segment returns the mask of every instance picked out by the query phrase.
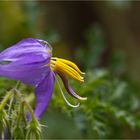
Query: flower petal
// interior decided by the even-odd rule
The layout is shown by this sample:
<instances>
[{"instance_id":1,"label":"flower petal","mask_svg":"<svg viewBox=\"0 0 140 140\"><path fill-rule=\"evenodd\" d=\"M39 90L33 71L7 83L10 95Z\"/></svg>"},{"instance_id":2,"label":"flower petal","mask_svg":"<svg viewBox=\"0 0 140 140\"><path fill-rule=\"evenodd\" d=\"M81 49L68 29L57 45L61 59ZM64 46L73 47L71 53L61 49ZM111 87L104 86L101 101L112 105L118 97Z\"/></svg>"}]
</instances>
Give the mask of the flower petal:
<instances>
[{"instance_id":1,"label":"flower petal","mask_svg":"<svg viewBox=\"0 0 140 140\"><path fill-rule=\"evenodd\" d=\"M18 64L15 62L16 63L12 63L4 65L0 65L0 76L3 76L11 79L18 80L19 80L26 84L33 86L37 86L40 82L50 71L50 67L45 66L46 62L43 62L31 64L27 64L23 65L24 64Z\"/></svg>"},{"instance_id":2,"label":"flower petal","mask_svg":"<svg viewBox=\"0 0 140 140\"><path fill-rule=\"evenodd\" d=\"M39 40L31 38L27 38L29 39L25 39L12 46L8 48L2 52L0 54L0 61L15 61L24 56L28 54L32 54L31 53L33 54L40 55L40 54L46 58L47 56L47 58L50 57L50 54L48 53L49 47L46 46L48 45L43 45Z\"/></svg>"},{"instance_id":3,"label":"flower petal","mask_svg":"<svg viewBox=\"0 0 140 140\"><path fill-rule=\"evenodd\" d=\"M47 107L52 95L54 84L54 77L52 72L50 72L42 81L36 88L35 90L36 102L36 108L34 113L36 118L40 118L40 117Z\"/></svg>"},{"instance_id":4,"label":"flower petal","mask_svg":"<svg viewBox=\"0 0 140 140\"><path fill-rule=\"evenodd\" d=\"M0 63L1 61L0 68L0 76L3 76L11 79L18 80L19 80L26 84L34 86L37 86L48 73L50 70L50 69L47 65L50 61L50 55L46 50L46 46L42 44L36 39L29 38L24 40L23 40L9 48L0 53ZM7 62L8 60L8 64Z\"/></svg>"}]
</instances>

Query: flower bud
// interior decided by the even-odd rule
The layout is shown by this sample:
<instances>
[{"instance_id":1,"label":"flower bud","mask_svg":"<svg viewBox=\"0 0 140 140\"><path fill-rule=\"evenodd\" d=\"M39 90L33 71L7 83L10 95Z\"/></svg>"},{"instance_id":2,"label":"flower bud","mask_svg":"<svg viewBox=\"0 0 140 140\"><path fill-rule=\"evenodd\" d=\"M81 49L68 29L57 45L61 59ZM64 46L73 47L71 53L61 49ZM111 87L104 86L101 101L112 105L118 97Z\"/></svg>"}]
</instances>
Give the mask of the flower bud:
<instances>
[{"instance_id":1,"label":"flower bud","mask_svg":"<svg viewBox=\"0 0 140 140\"><path fill-rule=\"evenodd\" d=\"M24 134L23 130L20 126L16 125L13 129L12 134L12 138L15 139L24 139Z\"/></svg>"},{"instance_id":2,"label":"flower bud","mask_svg":"<svg viewBox=\"0 0 140 140\"><path fill-rule=\"evenodd\" d=\"M27 127L26 139L40 139L40 134L41 130L40 125L38 121L39 120L33 119L32 118Z\"/></svg>"}]
</instances>

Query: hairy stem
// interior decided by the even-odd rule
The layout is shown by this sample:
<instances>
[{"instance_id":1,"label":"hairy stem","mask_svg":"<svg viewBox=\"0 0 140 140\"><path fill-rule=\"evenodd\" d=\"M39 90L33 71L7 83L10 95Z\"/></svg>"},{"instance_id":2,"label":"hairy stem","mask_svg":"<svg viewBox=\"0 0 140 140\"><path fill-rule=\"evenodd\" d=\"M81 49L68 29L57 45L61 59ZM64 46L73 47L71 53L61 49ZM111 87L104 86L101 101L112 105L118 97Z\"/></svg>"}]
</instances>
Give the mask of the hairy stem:
<instances>
[{"instance_id":1,"label":"hairy stem","mask_svg":"<svg viewBox=\"0 0 140 140\"><path fill-rule=\"evenodd\" d=\"M6 96L5 96L0 105L0 110L2 110L7 102L12 95L13 97L13 93L12 90L8 92L7 92Z\"/></svg>"},{"instance_id":2,"label":"hairy stem","mask_svg":"<svg viewBox=\"0 0 140 140\"><path fill-rule=\"evenodd\" d=\"M23 100L23 103L24 105L28 110L31 116L32 121L33 120L36 120L32 109L31 106L26 102L28 101Z\"/></svg>"}]
</instances>

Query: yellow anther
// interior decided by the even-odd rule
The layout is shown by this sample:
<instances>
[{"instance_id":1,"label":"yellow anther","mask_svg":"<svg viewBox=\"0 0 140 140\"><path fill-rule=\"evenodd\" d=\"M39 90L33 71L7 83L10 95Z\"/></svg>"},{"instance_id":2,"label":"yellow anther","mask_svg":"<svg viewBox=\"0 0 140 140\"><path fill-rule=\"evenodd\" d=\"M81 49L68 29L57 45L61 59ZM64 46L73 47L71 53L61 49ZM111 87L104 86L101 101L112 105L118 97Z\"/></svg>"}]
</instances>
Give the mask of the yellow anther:
<instances>
[{"instance_id":1,"label":"yellow anther","mask_svg":"<svg viewBox=\"0 0 140 140\"><path fill-rule=\"evenodd\" d=\"M56 67L58 65L64 69L64 71L68 71L72 73L74 75L81 79L83 79L83 77L81 77L79 73L74 69L65 64L59 60L58 60L56 64Z\"/></svg>"},{"instance_id":2,"label":"yellow anther","mask_svg":"<svg viewBox=\"0 0 140 140\"><path fill-rule=\"evenodd\" d=\"M68 75L76 80L81 81L79 82L84 82L83 77L82 77L73 69L72 69L66 65L63 65L63 63L59 62L57 63L56 64L56 68L54 69L58 69L57 70L62 72L64 74Z\"/></svg>"},{"instance_id":3,"label":"yellow anther","mask_svg":"<svg viewBox=\"0 0 140 140\"><path fill-rule=\"evenodd\" d=\"M85 74L83 73L82 73L76 65L76 64L73 63L73 62L63 59L52 57L51 59L50 66L52 70L58 72L69 76L78 81L83 82L84 82L83 78L84 79L80 74Z\"/></svg>"},{"instance_id":4,"label":"yellow anther","mask_svg":"<svg viewBox=\"0 0 140 140\"><path fill-rule=\"evenodd\" d=\"M68 60L55 57L52 57L52 59L59 60L64 63L68 65L76 70L78 71L76 72L80 72L79 73L84 75L86 73L82 72L81 71L76 64Z\"/></svg>"}]
</instances>

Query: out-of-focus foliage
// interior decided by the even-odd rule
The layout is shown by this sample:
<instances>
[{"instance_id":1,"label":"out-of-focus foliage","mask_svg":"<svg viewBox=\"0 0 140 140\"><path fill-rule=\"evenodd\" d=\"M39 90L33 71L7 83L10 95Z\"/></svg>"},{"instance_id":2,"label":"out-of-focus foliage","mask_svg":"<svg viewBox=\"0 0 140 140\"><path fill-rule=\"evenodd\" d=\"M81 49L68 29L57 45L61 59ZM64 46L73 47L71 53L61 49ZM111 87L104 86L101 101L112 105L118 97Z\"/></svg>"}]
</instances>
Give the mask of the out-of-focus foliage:
<instances>
[{"instance_id":1,"label":"out-of-focus foliage","mask_svg":"<svg viewBox=\"0 0 140 140\"><path fill-rule=\"evenodd\" d=\"M27 37L35 37L47 40L53 46L55 56L60 55L65 56L72 59L78 63L82 70L86 71L85 79L85 83L81 85L70 80L71 85L79 95L88 97L87 101L82 101L80 107L76 109L71 108L67 106L62 98L57 85L55 85L54 93L47 110L41 120L41 124L47 126L42 129L42 138L140 138L139 132L140 128L140 90L134 81L130 78L129 73L132 70L137 71L137 67L135 68L130 67L126 74L125 63L130 64L126 60L126 53L129 52L135 54L133 51L137 52L135 38L128 28L130 25L135 27L132 23L126 27L123 16L124 14L119 13L126 11L132 7L135 4L128 1L125 2L121 1L110 1L101 3L93 2L92 5L86 4L84 8L82 8L86 14L79 17L75 9L85 5L74 3L70 3L70 8L67 3L66 8L64 3L59 4L59 3L43 2L29 1L15 1L11 2L3 1L0 4L0 13L1 23L0 30L1 34L0 39L0 51L20 40ZM0 100L2 100L6 92L13 88L17 82L0 77ZM20 86L20 91L24 94L26 98L34 108L35 104L34 100L33 88L24 85ZM75 36L80 34L84 39L80 39L80 44L75 44L75 46L70 46L74 44L67 44L68 40L62 39L66 37L71 41ZM85 16L88 17L87 12L89 11L95 15L93 22L90 21L90 26L86 26L86 21ZM139 59L131 59L131 57L128 59L135 67ZM75 105L78 101L74 100L66 94L67 98ZM77 18L80 20L77 26L75 24ZM16 115L18 114L19 108L17 107L13 112L17 109ZM53 17L54 13L58 14L58 17ZM121 45L129 49L121 49ZM132 16L136 22L137 16ZM56 22L55 23L55 18L61 20ZM54 22L54 24L50 26L50 22ZM129 11L132 14L135 10ZM83 27L85 22L86 29ZM14 113L10 114L12 118ZM52 17L52 21L47 21L51 19ZM55 12L56 9L59 13ZM116 49L113 45L117 46ZM109 43L111 44L109 48Z\"/></svg>"},{"instance_id":2,"label":"out-of-focus foliage","mask_svg":"<svg viewBox=\"0 0 140 140\"><path fill-rule=\"evenodd\" d=\"M81 106L77 109L72 109L66 106L66 105L63 100L59 95L60 94L57 88L55 90L55 95L53 96L53 100L51 103L50 108L54 108L61 109L63 113L64 113L73 118L77 126L81 131L82 134L84 138L122 138L123 132L127 127L133 131L139 129L140 129L139 111L138 113L138 111L140 106L139 101L140 96L138 93L137 88L133 85L127 82L111 76L111 74L106 70L97 70L93 72L91 72L91 71L87 73L87 80L85 84L83 85L78 86L77 84L71 83L71 84L80 95L89 97L88 98L88 100L84 102L81 102Z\"/></svg>"},{"instance_id":3,"label":"out-of-focus foliage","mask_svg":"<svg viewBox=\"0 0 140 140\"><path fill-rule=\"evenodd\" d=\"M19 90L17 88L19 84L17 84L14 88L7 92L0 104L0 138L3 139L40 139L41 126L37 119L35 117L33 113L33 111L31 107L28 103L23 97L23 96Z\"/></svg>"},{"instance_id":4,"label":"out-of-focus foliage","mask_svg":"<svg viewBox=\"0 0 140 140\"><path fill-rule=\"evenodd\" d=\"M92 69L98 66L101 62L102 57L101 59L102 54L106 47L105 44L104 35L99 25L95 25L91 27L90 26L90 30L89 28L85 33L86 43L86 47L80 48L77 53L78 57L79 55L79 60L85 68L86 69Z\"/></svg>"},{"instance_id":5,"label":"out-of-focus foliage","mask_svg":"<svg viewBox=\"0 0 140 140\"><path fill-rule=\"evenodd\" d=\"M113 57L109 69L100 69L90 70L87 68L91 67L96 68L99 63L100 57L104 47L102 46L103 38L99 34L98 28L94 28L97 30L89 30L91 31L88 35L90 36L89 49L82 52L86 54L83 56L83 64L85 63L86 68L88 69L87 71L85 83L82 85L75 84L72 80L71 83L72 87L76 90L76 92L82 96L86 96L88 97L87 101L83 101L78 109L74 109L67 106L60 95L60 92L57 86L57 84L55 89L53 99L51 102L50 107L51 109L56 108L57 110L61 110L64 114L66 114L73 119L76 124L77 128L79 128L81 132L81 136L85 138L122 138L126 129L129 128L132 132L140 129L139 111L140 105L140 100L139 88L132 83L128 80L123 79L119 76L121 74L123 67L122 68L123 58L121 57L117 57L115 54L115 60ZM118 56L120 56L120 52L118 52ZM70 97L69 98L70 101L73 102ZM70 138L74 138L71 135ZM90 54L95 54L93 56ZM116 69L117 71L119 73L116 73ZM92 49L94 50L93 53ZM115 76L118 75L118 77ZM94 61L91 60L96 60ZM94 45L94 49L93 48Z\"/></svg>"}]
</instances>

